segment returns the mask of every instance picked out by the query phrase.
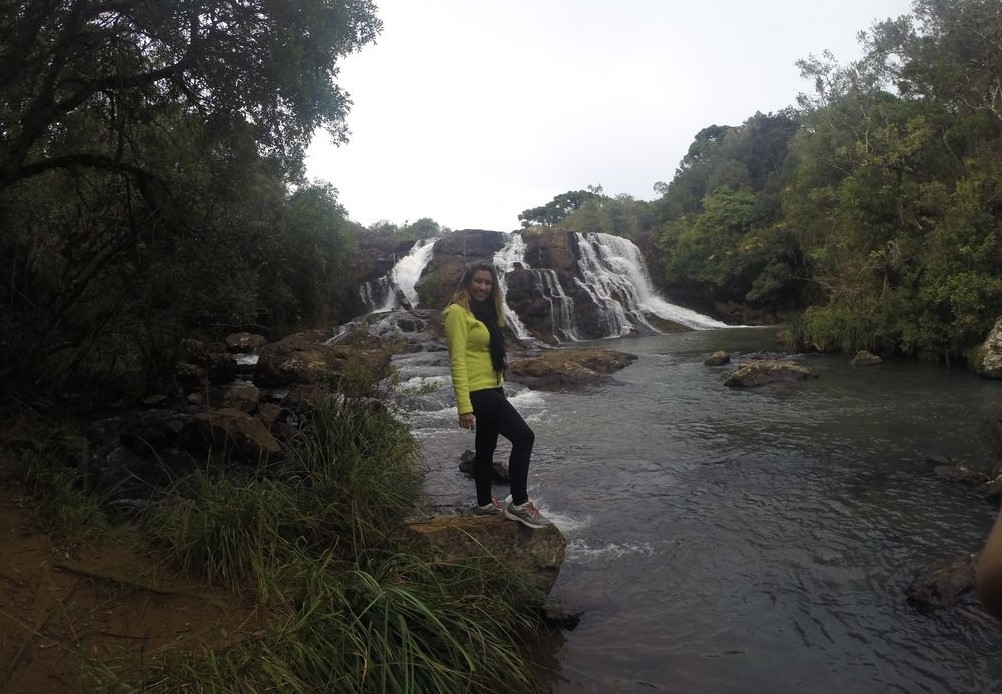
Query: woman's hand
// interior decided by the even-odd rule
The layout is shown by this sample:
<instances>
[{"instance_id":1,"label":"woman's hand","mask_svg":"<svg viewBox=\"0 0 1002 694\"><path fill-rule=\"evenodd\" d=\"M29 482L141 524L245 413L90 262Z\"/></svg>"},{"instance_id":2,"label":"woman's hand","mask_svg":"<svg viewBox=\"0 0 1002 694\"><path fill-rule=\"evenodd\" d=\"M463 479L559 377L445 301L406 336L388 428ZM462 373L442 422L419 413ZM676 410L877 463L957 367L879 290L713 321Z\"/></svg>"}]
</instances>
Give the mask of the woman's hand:
<instances>
[{"instance_id":1,"label":"woman's hand","mask_svg":"<svg viewBox=\"0 0 1002 694\"><path fill-rule=\"evenodd\" d=\"M459 421L460 427L465 429L474 430L475 428L475 417L472 413L468 413L459 415Z\"/></svg>"}]
</instances>

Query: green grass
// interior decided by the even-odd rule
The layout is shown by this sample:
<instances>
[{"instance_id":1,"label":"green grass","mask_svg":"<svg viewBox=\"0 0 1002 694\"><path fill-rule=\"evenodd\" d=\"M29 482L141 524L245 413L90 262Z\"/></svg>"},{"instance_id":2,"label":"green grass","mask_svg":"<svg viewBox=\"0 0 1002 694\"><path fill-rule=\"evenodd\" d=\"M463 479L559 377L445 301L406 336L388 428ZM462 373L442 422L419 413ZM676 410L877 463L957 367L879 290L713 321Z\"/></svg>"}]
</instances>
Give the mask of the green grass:
<instances>
[{"instance_id":1,"label":"green grass","mask_svg":"<svg viewBox=\"0 0 1002 694\"><path fill-rule=\"evenodd\" d=\"M109 529L109 521L102 508L102 499L88 486L88 482L80 471L84 468L88 451L85 439L71 426L55 424L42 418L25 416L13 421L6 427L0 440L3 462L0 468L0 477L7 484L16 486L33 500L29 515L32 529L47 533L57 540L71 546L87 543L103 536Z\"/></svg>"},{"instance_id":2,"label":"green grass","mask_svg":"<svg viewBox=\"0 0 1002 694\"><path fill-rule=\"evenodd\" d=\"M332 397L315 412L281 464L232 474L208 460L203 469L163 491L140 520L141 537L165 563L191 578L225 586L254 598L272 626L225 649L204 653L169 652L138 662L89 662L84 676L87 692L342 692L377 693L543 691L526 645L540 627L538 617L545 595L527 578L485 553L456 564L437 563L400 544L399 525L419 506L422 483L417 444L406 426L375 399ZM37 496L40 513L53 528L102 528L99 499L86 494L78 475L86 448L68 431L46 438L34 432L19 436L20 463L11 469Z\"/></svg>"}]
</instances>

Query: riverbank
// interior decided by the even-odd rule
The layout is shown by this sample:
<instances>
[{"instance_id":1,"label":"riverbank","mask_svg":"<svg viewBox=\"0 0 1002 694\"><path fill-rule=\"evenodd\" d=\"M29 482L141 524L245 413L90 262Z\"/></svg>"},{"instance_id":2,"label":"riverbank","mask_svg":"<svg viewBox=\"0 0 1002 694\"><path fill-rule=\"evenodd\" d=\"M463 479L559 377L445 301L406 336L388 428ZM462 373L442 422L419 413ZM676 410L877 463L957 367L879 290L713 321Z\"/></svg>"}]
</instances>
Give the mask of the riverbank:
<instances>
[{"instance_id":1,"label":"riverbank","mask_svg":"<svg viewBox=\"0 0 1002 694\"><path fill-rule=\"evenodd\" d=\"M405 425L366 399L333 399L321 404L278 466L261 466L238 473L217 458L151 496L145 508L133 520L105 513L99 500L84 492L67 459L40 429L5 436L2 506L4 569L0 571L4 616L1 649L3 683L18 692L115 690L161 692L193 687L211 691L373 692L474 691L499 683L516 692L542 689L528 645L543 626L545 594L532 575L494 557L486 539L480 549L442 558L404 532L420 498L421 477L414 460L415 444Z\"/></svg>"}]
</instances>

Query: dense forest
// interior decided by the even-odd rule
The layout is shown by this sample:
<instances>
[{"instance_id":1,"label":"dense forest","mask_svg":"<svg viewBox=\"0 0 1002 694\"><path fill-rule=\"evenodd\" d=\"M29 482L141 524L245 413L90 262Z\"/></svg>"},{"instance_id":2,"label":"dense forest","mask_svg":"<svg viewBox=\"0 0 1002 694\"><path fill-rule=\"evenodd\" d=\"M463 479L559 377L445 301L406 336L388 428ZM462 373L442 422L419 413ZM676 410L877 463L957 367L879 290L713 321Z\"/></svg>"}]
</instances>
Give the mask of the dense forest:
<instances>
[{"instance_id":1,"label":"dense forest","mask_svg":"<svg viewBox=\"0 0 1002 694\"><path fill-rule=\"evenodd\" d=\"M265 2L48 0L4 3L0 30L0 379L11 392L117 391L135 394L169 381L179 348L187 335L215 336L249 326L272 335L335 322L330 289L349 273L352 250L361 234L425 236L443 232L433 220L364 229L350 221L332 184L309 182L304 177L304 150L317 132L344 141L350 98L337 85L339 59L371 43L382 28L374 4L365 0ZM804 343L826 350L871 350L961 360L1002 312L999 187L1002 149L1002 0L915 0L911 16L878 24L861 36L865 55L848 66L823 53L799 63L815 90L783 112L751 115L742 125L707 125L696 136L670 181L657 183L655 201L607 196L600 186L569 192L520 215L524 225L621 234L640 244L667 293L693 302L729 302L768 309L790 320Z\"/></svg>"}]
</instances>

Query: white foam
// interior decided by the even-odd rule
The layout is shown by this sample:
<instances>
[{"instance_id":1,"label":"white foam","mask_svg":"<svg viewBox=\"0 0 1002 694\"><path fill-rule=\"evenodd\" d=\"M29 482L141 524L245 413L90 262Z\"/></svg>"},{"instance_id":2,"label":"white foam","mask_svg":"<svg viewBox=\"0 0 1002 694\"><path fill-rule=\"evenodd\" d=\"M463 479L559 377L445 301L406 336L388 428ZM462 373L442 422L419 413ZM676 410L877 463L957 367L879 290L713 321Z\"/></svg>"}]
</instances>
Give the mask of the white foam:
<instances>
[{"instance_id":1,"label":"white foam","mask_svg":"<svg viewBox=\"0 0 1002 694\"><path fill-rule=\"evenodd\" d=\"M567 553L569 557L581 559L617 559L628 556L652 557L655 552L654 548L650 543L642 542L633 543L629 542L611 543L595 546L582 539L574 539L567 544Z\"/></svg>"}]
</instances>

